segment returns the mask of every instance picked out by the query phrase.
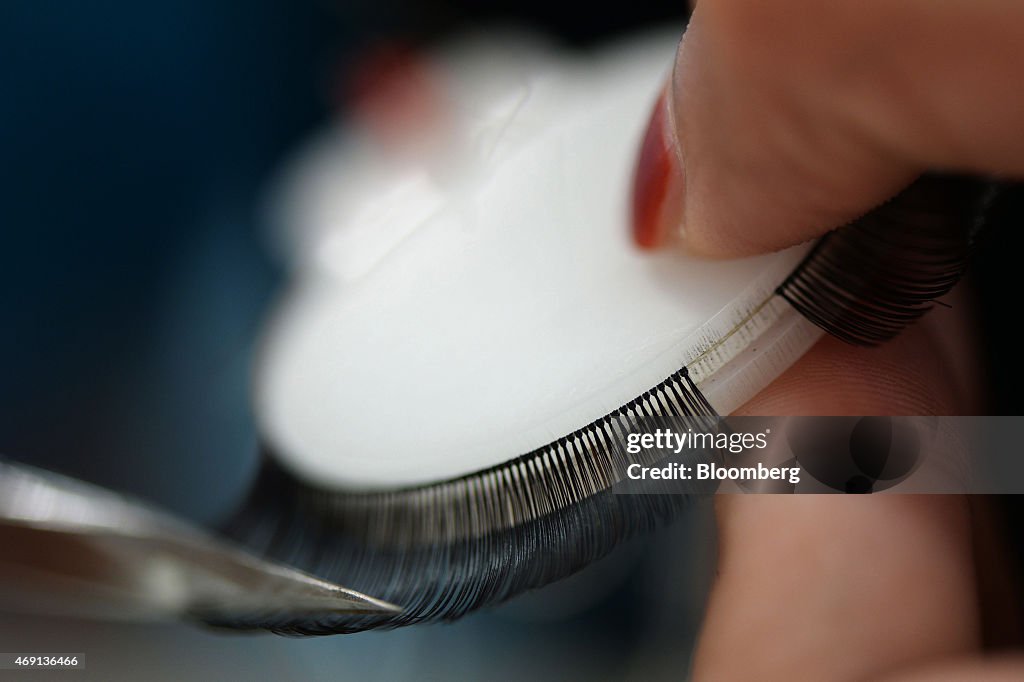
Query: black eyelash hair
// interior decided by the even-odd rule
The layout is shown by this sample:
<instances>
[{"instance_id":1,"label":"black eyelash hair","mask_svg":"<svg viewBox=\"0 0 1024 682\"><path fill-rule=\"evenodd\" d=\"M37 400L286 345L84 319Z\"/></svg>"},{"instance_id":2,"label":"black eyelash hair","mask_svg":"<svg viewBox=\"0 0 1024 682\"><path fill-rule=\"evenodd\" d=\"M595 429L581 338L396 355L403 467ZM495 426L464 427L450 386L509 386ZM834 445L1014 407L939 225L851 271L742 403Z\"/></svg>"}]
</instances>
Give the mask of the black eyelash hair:
<instances>
[{"instance_id":1,"label":"black eyelash hair","mask_svg":"<svg viewBox=\"0 0 1024 682\"><path fill-rule=\"evenodd\" d=\"M313 574L404 607L397 616L339 616L295 618L287 614L209 624L237 628L263 628L290 635L322 635L401 626L429 620L453 620L481 606L496 603L571 574L608 553L623 540L672 519L690 498L678 486L637 494L617 494L614 489L630 463L646 461L642 455L626 455L626 434L668 427L680 433L718 418L684 368L635 400L570 435L509 462L453 480L394 491L365 493L328 492L300 482L265 457L256 485L241 510L222 531L264 556L276 558Z\"/></svg>"},{"instance_id":2,"label":"black eyelash hair","mask_svg":"<svg viewBox=\"0 0 1024 682\"><path fill-rule=\"evenodd\" d=\"M964 274L975 242L999 186L995 183L974 177L932 174L923 176L891 200L848 225L822 238L776 292L809 320L840 340L856 345L871 346L890 340L931 308L935 300L948 292Z\"/></svg>"},{"instance_id":3,"label":"black eyelash hair","mask_svg":"<svg viewBox=\"0 0 1024 682\"><path fill-rule=\"evenodd\" d=\"M694 493L714 490L694 487L656 494L615 494L627 464L643 461L623 450L626 433L665 427L681 432L717 414L683 368L648 392L582 429L504 464L449 481L386 492L359 493L325 490L300 481L275 464L273 453L267 453L253 491L222 532L257 552L404 608L396 616L261 616L214 624L234 628L262 628L289 635L322 635L401 626L426 621L447 621L565 577L606 554L622 541L675 517ZM886 204L821 240L776 291L805 317L841 340L860 345L881 344L922 315L962 274L992 192L992 184L968 178L926 176Z\"/></svg>"}]
</instances>

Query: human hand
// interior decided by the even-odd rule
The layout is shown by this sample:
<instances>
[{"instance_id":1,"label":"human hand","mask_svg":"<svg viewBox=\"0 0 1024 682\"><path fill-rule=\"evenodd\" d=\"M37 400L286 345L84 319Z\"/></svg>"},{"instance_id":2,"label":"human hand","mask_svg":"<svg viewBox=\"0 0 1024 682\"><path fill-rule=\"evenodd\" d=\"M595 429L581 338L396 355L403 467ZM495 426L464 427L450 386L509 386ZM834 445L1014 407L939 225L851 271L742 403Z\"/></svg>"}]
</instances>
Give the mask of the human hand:
<instances>
[{"instance_id":1,"label":"human hand","mask_svg":"<svg viewBox=\"0 0 1024 682\"><path fill-rule=\"evenodd\" d=\"M1024 90L1015 87L1024 68L1024 4L993 0L967 2L799 0L704 0L697 5L642 150L634 190L634 235L647 248L681 248L712 257L738 256L778 249L821 235L867 211L929 168L1024 176ZM717 505L720 535L719 567L696 656L697 679L1023 679L1023 663L981 656L993 635L1014 636L1014 626L995 534L978 498L916 496L822 497L721 496ZM958 305L954 310L938 310L885 347L860 350L828 338L741 410L750 415L970 414L982 409L969 314ZM994 601L982 597L981 585L997 585Z\"/></svg>"}]
</instances>

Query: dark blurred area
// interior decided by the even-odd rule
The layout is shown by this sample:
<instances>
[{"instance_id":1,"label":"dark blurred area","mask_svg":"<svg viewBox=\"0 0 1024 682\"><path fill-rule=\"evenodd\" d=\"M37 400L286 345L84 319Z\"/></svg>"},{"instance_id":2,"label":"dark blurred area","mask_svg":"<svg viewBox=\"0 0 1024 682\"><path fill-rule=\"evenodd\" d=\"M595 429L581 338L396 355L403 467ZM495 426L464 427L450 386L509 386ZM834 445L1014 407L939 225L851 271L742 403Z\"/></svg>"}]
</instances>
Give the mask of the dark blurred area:
<instances>
[{"instance_id":1,"label":"dark blurred area","mask_svg":"<svg viewBox=\"0 0 1024 682\"><path fill-rule=\"evenodd\" d=\"M1007 185L998 196L990 212L987 229L981 236L976 255L971 267L971 276L979 315L983 366L991 400L988 413L999 415L1024 415L1024 394L1019 390L1024 376L1024 364L1015 330L1018 326L1014 320L1020 285L1013 284L1013 273L1018 271L1020 254L1024 246L1024 234L1020 231L1024 220L1024 188L1020 185Z\"/></svg>"},{"instance_id":2,"label":"dark blurred area","mask_svg":"<svg viewBox=\"0 0 1024 682\"><path fill-rule=\"evenodd\" d=\"M48 7L28 2L4 3L0 11L4 104L0 110L4 155L2 191L3 231L0 308L5 330L0 347L6 369L0 400L0 447L3 453L172 504L198 515L212 514L216 486L237 487L245 458L230 452L252 442L245 390L247 354L275 276L260 247L256 207L262 183L288 146L328 114L325 86L344 23L322 6L261 0L244 3L187 1L172 3L69 3ZM195 507L180 502L181 490L196 486Z\"/></svg>"}]
</instances>

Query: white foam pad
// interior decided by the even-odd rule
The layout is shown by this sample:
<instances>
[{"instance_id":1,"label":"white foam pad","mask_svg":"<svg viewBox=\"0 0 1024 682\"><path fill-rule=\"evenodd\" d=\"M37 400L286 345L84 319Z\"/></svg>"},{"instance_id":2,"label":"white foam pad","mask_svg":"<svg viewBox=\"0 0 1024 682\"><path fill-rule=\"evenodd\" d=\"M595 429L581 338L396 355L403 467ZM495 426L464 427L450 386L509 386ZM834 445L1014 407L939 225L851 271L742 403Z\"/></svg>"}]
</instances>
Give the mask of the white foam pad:
<instances>
[{"instance_id":1,"label":"white foam pad","mask_svg":"<svg viewBox=\"0 0 1024 682\"><path fill-rule=\"evenodd\" d=\"M457 477L510 460L598 419L666 378L689 360L706 324L717 315L750 307L793 269L807 249L799 248L773 255L728 262L698 260L676 253L643 254L631 244L627 219L631 174L640 138L672 54L673 42L653 40L578 64L548 68L516 94L518 104L477 112L476 127L501 132L490 136L487 153L458 163L470 172L437 174L404 166L392 176L348 138L296 172L306 184L292 218L299 222L312 216L320 223L296 228L308 238L293 285L270 324L258 365L256 403L263 433L286 466L313 483L338 488L394 488ZM355 184L362 193L334 207L331 188Z\"/></svg>"}]
</instances>

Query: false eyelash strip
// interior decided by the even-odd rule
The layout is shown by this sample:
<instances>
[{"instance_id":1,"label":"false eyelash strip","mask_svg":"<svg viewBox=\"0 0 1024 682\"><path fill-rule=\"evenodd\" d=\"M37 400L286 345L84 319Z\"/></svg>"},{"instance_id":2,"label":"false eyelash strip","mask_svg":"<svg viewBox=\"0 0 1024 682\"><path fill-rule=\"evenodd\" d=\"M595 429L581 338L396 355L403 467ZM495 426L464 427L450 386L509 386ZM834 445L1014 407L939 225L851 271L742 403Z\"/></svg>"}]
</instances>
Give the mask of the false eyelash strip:
<instances>
[{"instance_id":1,"label":"false eyelash strip","mask_svg":"<svg viewBox=\"0 0 1024 682\"><path fill-rule=\"evenodd\" d=\"M683 369L635 400L592 424L507 464L434 485L390 492L334 493L304 485L266 457L255 487L240 513L224 528L224 533L266 556L278 558L319 576L338 576L352 589L383 596L405 609L394 617L325 617L295 620L292 615L265 616L250 622L212 623L232 627L264 628L283 634L320 635L406 625L431 620L452 620L482 606L496 603L571 574L604 555L622 541L672 519L688 502L684 494L617 495L611 490L635 455L628 459L622 446L626 435L652 421L681 431L716 414Z\"/></svg>"},{"instance_id":2,"label":"false eyelash strip","mask_svg":"<svg viewBox=\"0 0 1024 682\"><path fill-rule=\"evenodd\" d=\"M821 239L789 277L779 287L777 292L805 317L835 337L854 345L877 345L892 338L927 311L937 299L947 293L964 274L973 247L999 186L982 178L946 175L925 175L881 207Z\"/></svg>"},{"instance_id":3,"label":"false eyelash strip","mask_svg":"<svg viewBox=\"0 0 1024 682\"><path fill-rule=\"evenodd\" d=\"M752 307L738 322L711 341L685 367L626 405L566 436L504 464L442 482L392 491L360 493L331 491L302 482L280 467L268 451L252 495L222 532L259 553L404 607L403 613L392 617L318 617L266 616L218 625L259 628L292 635L321 635L452 619L569 575L611 551L620 542L672 519L688 502L686 494L614 494L626 465L639 460L624 453L625 434L657 423L681 431L717 413L693 379L694 373L711 385L723 368L739 362L752 345L770 343L771 327L786 316L777 302L781 297L803 315L838 338L857 344L882 343L924 313L934 299L949 290L962 274L981 216L991 197L990 185L965 179L934 177L922 179L899 197L821 241L771 297Z\"/></svg>"},{"instance_id":4,"label":"false eyelash strip","mask_svg":"<svg viewBox=\"0 0 1024 682\"><path fill-rule=\"evenodd\" d=\"M854 344L879 344L915 320L961 277L988 193L985 184L965 178L926 177L895 199L818 242L755 258L713 263L679 254L638 254L625 241L626 196L638 141L679 39L674 32L640 37L581 58L493 40L450 45L438 63L451 64L449 85L461 114L452 127L453 144L418 170L400 166L352 129L328 129L286 175L278 209L295 274L264 336L254 382L255 408L264 445L263 465L254 489L222 531L255 551L405 608L395 618L256 616L219 625L268 629L291 634L328 634L451 619L568 575L613 549L620 541L676 516L689 500L686 494L616 494L624 462L623 433L663 422L674 429L735 410L801 357L825 332Z\"/></svg>"}]
</instances>

